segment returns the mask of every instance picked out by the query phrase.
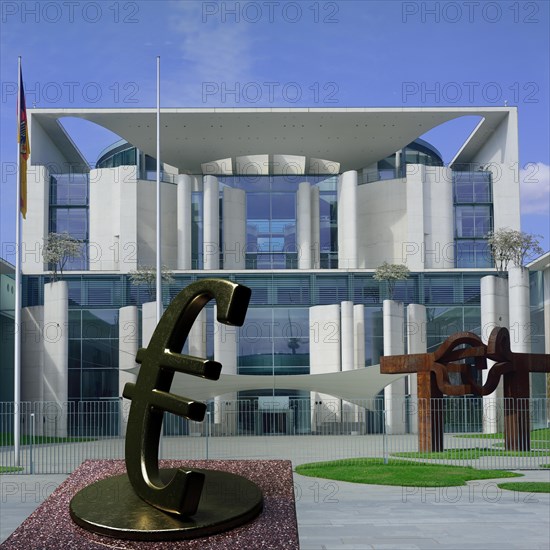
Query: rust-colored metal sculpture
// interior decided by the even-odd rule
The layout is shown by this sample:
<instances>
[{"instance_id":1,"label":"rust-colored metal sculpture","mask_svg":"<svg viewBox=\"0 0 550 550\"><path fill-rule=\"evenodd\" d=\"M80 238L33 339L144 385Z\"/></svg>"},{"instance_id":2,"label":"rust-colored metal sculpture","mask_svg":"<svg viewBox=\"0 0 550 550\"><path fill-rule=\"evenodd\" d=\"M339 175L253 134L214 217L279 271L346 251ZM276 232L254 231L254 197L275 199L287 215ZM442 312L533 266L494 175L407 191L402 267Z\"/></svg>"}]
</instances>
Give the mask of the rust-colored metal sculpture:
<instances>
[{"instance_id":1,"label":"rust-colored metal sculpture","mask_svg":"<svg viewBox=\"0 0 550 550\"><path fill-rule=\"evenodd\" d=\"M93 532L125 539L148 540L173 540L194 538L214 534L240 525L257 516L262 511L263 497L260 488L250 480L228 472L209 470L160 469L158 453L164 413L169 412L196 421L202 421L207 410L204 403L170 393L171 383L176 372L213 380L218 380L222 367L220 363L201 358L182 355L181 351L196 318L208 301L216 299L218 322L241 327L244 321L251 293L249 288L223 279L205 279L191 284L176 296L160 320L147 348L139 349L136 361L142 365L136 382L126 384L123 395L132 400L127 429L125 453L127 474L102 479L86 487L76 494L70 504L71 517L78 525Z\"/></svg>"},{"instance_id":2,"label":"rust-colored metal sculpture","mask_svg":"<svg viewBox=\"0 0 550 550\"><path fill-rule=\"evenodd\" d=\"M550 355L542 354L516 353L511 351L509 333L506 328L496 327L491 333L486 346L476 334L468 332L460 332L449 337L435 352L429 353L381 357L380 372L386 374L417 373L418 414L419 420L418 426L419 452L443 451L443 434L444 430L443 409L438 399L444 395L457 396L472 394L480 396L488 395L494 392L502 377L505 401L504 416L505 448L509 450L530 450L530 426L527 400L530 396L529 372L550 372ZM485 384L481 386L472 377L469 364L457 362L473 358L474 367L480 370L487 369L487 358L495 362L489 371ZM450 382L449 373L459 373L462 383L457 385Z\"/></svg>"}]
</instances>

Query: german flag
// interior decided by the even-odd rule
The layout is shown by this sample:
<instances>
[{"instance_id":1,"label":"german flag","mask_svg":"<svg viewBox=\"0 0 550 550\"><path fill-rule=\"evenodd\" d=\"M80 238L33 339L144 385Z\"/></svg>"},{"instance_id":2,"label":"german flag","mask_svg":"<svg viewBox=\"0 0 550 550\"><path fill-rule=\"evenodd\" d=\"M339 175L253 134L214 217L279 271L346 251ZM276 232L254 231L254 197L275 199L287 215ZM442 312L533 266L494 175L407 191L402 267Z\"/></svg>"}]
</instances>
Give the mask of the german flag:
<instances>
[{"instance_id":1,"label":"german flag","mask_svg":"<svg viewBox=\"0 0 550 550\"><path fill-rule=\"evenodd\" d=\"M20 67L19 80L19 99L18 103L19 115L18 141L19 145L20 175L20 210L24 219L26 219L27 205L27 162L30 152L30 146L28 132L28 126L26 108L24 89L23 84L22 71Z\"/></svg>"}]
</instances>

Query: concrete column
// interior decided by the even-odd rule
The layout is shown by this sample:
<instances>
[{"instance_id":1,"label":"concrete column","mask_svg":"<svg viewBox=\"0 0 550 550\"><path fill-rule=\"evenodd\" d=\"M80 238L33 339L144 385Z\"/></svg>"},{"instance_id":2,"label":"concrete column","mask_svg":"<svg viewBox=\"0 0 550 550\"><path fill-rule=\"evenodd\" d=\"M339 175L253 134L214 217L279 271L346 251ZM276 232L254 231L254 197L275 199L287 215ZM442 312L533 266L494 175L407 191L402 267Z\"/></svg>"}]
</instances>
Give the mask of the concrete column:
<instances>
[{"instance_id":1,"label":"concrete column","mask_svg":"<svg viewBox=\"0 0 550 550\"><path fill-rule=\"evenodd\" d=\"M21 401L43 401L43 389L44 381L43 379L44 341L43 329L44 325L44 306L32 306L22 308L21 320L23 329L21 339Z\"/></svg>"},{"instance_id":2,"label":"concrete column","mask_svg":"<svg viewBox=\"0 0 550 550\"><path fill-rule=\"evenodd\" d=\"M246 228L246 196L244 190L224 187L223 192L223 266L224 270L236 270L245 268Z\"/></svg>"},{"instance_id":3,"label":"concrete column","mask_svg":"<svg viewBox=\"0 0 550 550\"><path fill-rule=\"evenodd\" d=\"M339 305L327 305L309 307L310 343L310 375L341 371L341 361L340 326L341 318ZM340 401L333 396L323 393L311 392L312 413L311 428L313 433L330 433L331 427L340 420Z\"/></svg>"},{"instance_id":4,"label":"concrete column","mask_svg":"<svg viewBox=\"0 0 550 550\"><path fill-rule=\"evenodd\" d=\"M309 182L300 182L297 194L297 217L296 240L298 255L298 269L311 269L312 263L312 257L311 253L312 243L312 237L311 230L312 226L311 213L311 188Z\"/></svg>"},{"instance_id":5,"label":"concrete column","mask_svg":"<svg viewBox=\"0 0 550 550\"><path fill-rule=\"evenodd\" d=\"M517 267L513 267L509 269L508 277L510 333L511 345L512 351L517 352L529 353L531 351L530 340L530 302L529 271L527 268Z\"/></svg>"},{"instance_id":6,"label":"concrete column","mask_svg":"<svg viewBox=\"0 0 550 550\"><path fill-rule=\"evenodd\" d=\"M337 192L338 230L338 267L345 269L354 269L358 267L358 249L357 226L357 185L358 177L356 171L347 171L339 177Z\"/></svg>"},{"instance_id":7,"label":"concrete column","mask_svg":"<svg viewBox=\"0 0 550 550\"><path fill-rule=\"evenodd\" d=\"M365 345L365 332L364 309L364 304L358 304L353 306L354 341L354 368L356 369L365 367L365 358L366 354Z\"/></svg>"},{"instance_id":8,"label":"concrete column","mask_svg":"<svg viewBox=\"0 0 550 550\"><path fill-rule=\"evenodd\" d=\"M191 176L184 174L178 175L177 194L177 270L192 270L192 180Z\"/></svg>"},{"instance_id":9,"label":"concrete column","mask_svg":"<svg viewBox=\"0 0 550 550\"><path fill-rule=\"evenodd\" d=\"M392 300L384 300L383 305L383 326L384 356L396 355L400 355L404 354L404 336L403 332L404 318L404 312L403 303ZM402 434L406 433L405 399L405 377L384 388L385 405L386 415L386 432L392 434Z\"/></svg>"},{"instance_id":10,"label":"concrete column","mask_svg":"<svg viewBox=\"0 0 550 550\"><path fill-rule=\"evenodd\" d=\"M341 370L344 371L352 370L355 368L354 359L354 330L353 307L353 302L349 301L345 301L341 303L340 313L341 311Z\"/></svg>"},{"instance_id":11,"label":"concrete column","mask_svg":"<svg viewBox=\"0 0 550 550\"><path fill-rule=\"evenodd\" d=\"M343 301L340 306L341 322L341 367L342 371L354 370L355 366L354 346L354 329L353 302L349 301ZM348 431L347 427L349 423L354 421L356 417L355 408L351 403L342 402L342 416L343 428Z\"/></svg>"},{"instance_id":12,"label":"concrete column","mask_svg":"<svg viewBox=\"0 0 550 550\"><path fill-rule=\"evenodd\" d=\"M66 404L68 399L68 286L66 281L58 281L53 283L47 283L44 287L44 358L43 381L43 400L49 402L55 402L59 408L59 415L45 415L44 434L60 437L66 437L67 431Z\"/></svg>"},{"instance_id":13,"label":"concrete column","mask_svg":"<svg viewBox=\"0 0 550 550\"><path fill-rule=\"evenodd\" d=\"M203 200L203 266L204 270L214 270L219 269L219 250L220 246L219 237L219 184L216 176L204 176L203 185L204 183Z\"/></svg>"},{"instance_id":14,"label":"concrete column","mask_svg":"<svg viewBox=\"0 0 550 550\"><path fill-rule=\"evenodd\" d=\"M147 347L155 329L157 324L156 317L156 301L152 302L147 302L142 305L142 342L141 347Z\"/></svg>"},{"instance_id":15,"label":"concrete column","mask_svg":"<svg viewBox=\"0 0 550 550\"><path fill-rule=\"evenodd\" d=\"M311 231L312 269L320 269L320 192L318 186L311 186Z\"/></svg>"},{"instance_id":16,"label":"concrete column","mask_svg":"<svg viewBox=\"0 0 550 550\"><path fill-rule=\"evenodd\" d=\"M509 313L508 282L505 278L493 276L487 276L480 279L481 309L481 339L486 344L492 331L495 327L509 327ZM497 433L502 426L502 412L499 401L503 399L503 387L500 383L497 390L491 394L483 397L483 433ZM485 385L490 368L494 365L493 361L487 360L487 370L482 371L482 381Z\"/></svg>"},{"instance_id":17,"label":"concrete column","mask_svg":"<svg viewBox=\"0 0 550 550\"><path fill-rule=\"evenodd\" d=\"M119 309L119 394L121 396L126 383L135 383L137 376L127 371L137 366L135 359L138 349L139 328L138 323L138 310L137 306L127 306ZM128 417L131 401L121 397L120 426L120 436L125 436L126 432Z\"/></svg>"},{"instance_id":18,"label":"concrete column","mask_svg":"<svg viewBox=\"0 0 550 550\"><path fill-rule=\"evenodd\" d=\"M237 327L229 326L214 320L214 359L222 364L222 374L227 375L237 375L237 352L238 348ZM215 405L214 416L214 420L215 424L221 424L221 431L216 432L221 435L236 435L238 420L236 406L237 392L232 392L220 396L216 396L214 401ZM217 313L217 309L214 305L214 314L215 320Z\"/></svg>"},{"instance_id":19,"label":"concrete column","mask_svg":"<svg viewBox=\"0 0 550 550\"><path fill-rule=\"evenodd\" d=\"M426 306L417 304L410 304L407 308L407 341L408 345L407 354L427 353L427 327ZM410 400L410 408L413 412L410 418L410 433L418 433L418 411L417 374L412 374L408 376Z\"/></svg>"}]
</instances>

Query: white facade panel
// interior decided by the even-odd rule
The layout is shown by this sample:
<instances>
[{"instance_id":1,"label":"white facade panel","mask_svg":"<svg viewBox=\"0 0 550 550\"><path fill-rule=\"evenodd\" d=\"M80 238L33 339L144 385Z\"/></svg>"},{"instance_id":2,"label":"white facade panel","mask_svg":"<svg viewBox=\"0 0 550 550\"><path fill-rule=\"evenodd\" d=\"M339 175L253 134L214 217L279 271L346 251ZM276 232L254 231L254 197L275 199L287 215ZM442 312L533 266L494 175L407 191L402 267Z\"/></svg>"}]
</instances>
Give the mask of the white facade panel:
<instances>
[{"instance_id":1,"label":"white facade panel","mask_svg":"<svg viewBox=\"0 0 550 550\"><path fill-rule=\"evenodd\" d=\"M246 247L246 195L243 189L235 189L228 187L224 187L223 190L223 257L224 259L223 264L224 270L245 269Z\"/></svg>"}]
</instances>

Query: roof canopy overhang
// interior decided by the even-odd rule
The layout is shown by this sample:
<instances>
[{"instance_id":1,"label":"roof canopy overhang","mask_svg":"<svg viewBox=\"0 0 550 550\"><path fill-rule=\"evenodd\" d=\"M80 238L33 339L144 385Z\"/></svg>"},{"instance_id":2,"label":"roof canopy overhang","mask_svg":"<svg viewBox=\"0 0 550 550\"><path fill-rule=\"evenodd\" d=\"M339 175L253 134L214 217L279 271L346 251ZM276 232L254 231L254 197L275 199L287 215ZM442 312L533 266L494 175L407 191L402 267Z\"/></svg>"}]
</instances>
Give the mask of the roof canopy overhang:
<instances>
[{"instance_id":1,"label":"roof canopy overhang","mask_svg":"<svg viewBox=\"0 0 550 550\"><path fill-rule=\"evenodd\" d=\"M360 169L388 156L440 124L464 116L478 115L483 118L453 162L467 164L514 107L477 108L461 107L457 108L346 108L334 109L312 108L278 109L161 109L161 143L162 161L176 167L183 173L201 173L201 165L219 159L260 154L286 154L332 160L340 163L341 171ZM156 109L151 109L35 109L29 111L44 129L67 159L76 160L78 150L58 122L64 117L75 117L91 121L110 130L151 156L156 157Z\"/></svg>"}]
</instances>

